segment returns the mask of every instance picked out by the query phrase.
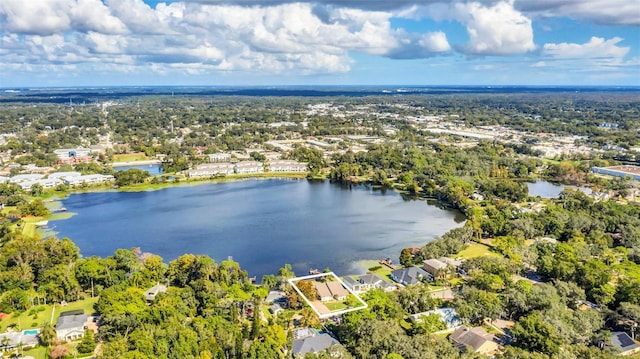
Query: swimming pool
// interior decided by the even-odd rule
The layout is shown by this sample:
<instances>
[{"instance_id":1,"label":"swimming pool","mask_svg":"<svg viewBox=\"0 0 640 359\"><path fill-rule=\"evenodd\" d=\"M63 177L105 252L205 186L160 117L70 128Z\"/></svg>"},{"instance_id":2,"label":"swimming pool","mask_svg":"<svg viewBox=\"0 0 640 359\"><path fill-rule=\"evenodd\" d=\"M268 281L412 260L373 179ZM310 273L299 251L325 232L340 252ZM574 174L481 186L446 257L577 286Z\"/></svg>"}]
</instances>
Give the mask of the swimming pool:
<instances>
[{"instance_id":1,"label":"swimming pool","mask_svg":"<svg viewBox=\"0 0 640 359\"><path fill-rule=\"evenodd\" d=\"M39 331L38 329L28 329L30 330L25 330L23 331L23 335L36 335L40 332Z\"/></svg>"}]
</instances>

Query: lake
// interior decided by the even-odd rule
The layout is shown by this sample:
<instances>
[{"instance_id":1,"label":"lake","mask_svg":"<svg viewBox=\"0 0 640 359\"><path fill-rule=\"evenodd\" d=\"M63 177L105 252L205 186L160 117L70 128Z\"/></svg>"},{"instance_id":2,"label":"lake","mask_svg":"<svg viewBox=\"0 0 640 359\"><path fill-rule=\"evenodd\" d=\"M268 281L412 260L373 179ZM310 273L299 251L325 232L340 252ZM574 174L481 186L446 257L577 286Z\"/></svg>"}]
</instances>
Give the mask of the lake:
<instances>
[{"instance_id":1,"label":"lake","mask_svg":"<svg viewBox=\"0 0 640 359\"><path fill-rule=\"evenodd\" d=\"M352 186L302 180L267 179L205 184L144 192L103 192L71 194L62 204L68 211L78 213L69 219L49 222L49 226L60 238L69 237L77 244L83 256L109 256L118 248L141 247L142 251L158 254L168 261L186 253L207 254L219 262L230 256L253 276L275 273L284 263L291 263L297 275L307 274L310 268L322 269L329 267L340 275L362 272L355 262L363 259L398 258L402 248L423 245L451 229L461 226L465 219L458 211L442 209L423 200L407 200L394 191L381 192L362 186Z\"/></svg>"},{"instance_id":2,"label":"lake","mask_svg":"<svg viewBox=\"0 0 640 359\"><path fill-rule=\"evenodd\" d=\"M581 191L588 195L593 191L589 188L584 187L570 186L558 184L542 180L538 180L536 181L527 183L529 194L531 196L539 196L542 198L558 198L560 194L565 188L569 188Z\"/></svg>"},{"instance_id":3,"label":"lake","mask_svg":"<svg viewBox=\"0 0 640 359\"><path fill-rule=\"evenodd\" d=\"M136 169L138 169L149 172L150 175L158 175L163 173L161 164L146 164L144 165L133 165L119 166L115 166L113 167L115 171L123 171L135 168Z\"/></svg>"}]
</instances>

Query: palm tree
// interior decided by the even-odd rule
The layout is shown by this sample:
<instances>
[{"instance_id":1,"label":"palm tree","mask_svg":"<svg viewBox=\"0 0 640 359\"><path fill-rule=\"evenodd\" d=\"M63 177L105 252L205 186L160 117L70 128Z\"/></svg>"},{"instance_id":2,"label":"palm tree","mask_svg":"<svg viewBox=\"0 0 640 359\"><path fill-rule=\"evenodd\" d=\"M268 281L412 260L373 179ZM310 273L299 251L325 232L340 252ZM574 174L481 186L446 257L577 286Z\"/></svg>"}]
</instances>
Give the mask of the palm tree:
<instances>
[{"instance_id":1,"label":"palm tree","mask_svg":"<svg viewBox=\"0 0 640 359\"><path fill-rule=\"evenodd\" d=\"M50 346L54 343L57 338L57 335L55 329L51 323L44 323L42 328L39 334L39 338L41 343L46 346Z\"/></svg>"}]
</instances>

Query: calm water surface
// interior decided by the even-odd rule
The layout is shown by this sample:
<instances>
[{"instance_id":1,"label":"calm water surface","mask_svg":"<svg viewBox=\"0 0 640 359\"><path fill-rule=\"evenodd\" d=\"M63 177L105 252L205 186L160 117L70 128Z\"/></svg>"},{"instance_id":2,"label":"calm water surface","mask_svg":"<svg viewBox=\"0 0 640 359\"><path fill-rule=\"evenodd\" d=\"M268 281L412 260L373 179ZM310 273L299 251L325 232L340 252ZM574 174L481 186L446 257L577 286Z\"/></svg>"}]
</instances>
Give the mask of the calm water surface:
<instances>
[{"instance_id":1,"label":"calm water surface","mask_svg":"<svg viewBox=\"0 0 640 359\"><path fill-rule=\"evenodd\" d=\"M133 168L138 169L149 172L151 176L152 175L158 175L163 173L161 164L149 164L147 165L135 165L121 166L117 166L113 167L115 171L125 171Z\"/></svg>"},{"instance_id":2,"label":"calm water surface","mask_svg":"<svg viewBox=\"0 0 640 359\"><path fill-rule=\"evenodd\" d=\"M529 194L531 196L539 196L542 198L558 198L561 192L566 188L576 189L588 195L591 194L592 190L586 187L568 186L554 183L542 180L538 180L536 181L527 183Z\"/></svg>"},{"instance_id":3,"label":"calm water surface","mask_svg":"<svg viewBox=\"0 0 640 359\"><path fill-rule=\"evenodd\" d=\"M188 187L179 187L147 192L106 192L73 194L63 201L63 207L78 214L69 219L50 222L50 226L61 237L69 237L77 244L84 256L109 256L118 248L141 247L143 251L160 254L167 262L185 253L206 254L219 261L231 256L253 277L275 272L285 263L291 263L298 276L306 273L311 268L330 268L340 275L360 271L355 263L360 259L398 258L401 248L422 245L453 228L461 226L464 218L459 212L442 209L423 200L405 200L396 192L388 191L384 193L359 186L350 187L322 182L311 182L304 180L280 180L272 179L207 184Z\"/></svg>"}]
</instances>

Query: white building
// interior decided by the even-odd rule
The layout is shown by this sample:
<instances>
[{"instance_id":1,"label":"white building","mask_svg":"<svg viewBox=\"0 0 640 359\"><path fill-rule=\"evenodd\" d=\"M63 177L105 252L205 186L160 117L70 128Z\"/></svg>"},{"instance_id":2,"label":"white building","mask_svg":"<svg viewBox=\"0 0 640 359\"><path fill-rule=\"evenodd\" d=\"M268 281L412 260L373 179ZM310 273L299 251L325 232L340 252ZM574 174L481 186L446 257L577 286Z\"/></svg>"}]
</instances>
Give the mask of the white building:
<instances>
[{"instance_id":1,"label":"white building","mask_svg":"<svg viewBox=\"0 0 640 359\"><path fill-rule=\"evenodd\" d=\"M56 172L48 175L48 178L51 179L64 179L70 177L74 177L81 176L81 173L77 172Z\"/></svg>"},{"instance_id":2,"label":"white building","mask_svg":"<svg viewBox=\"0 0 640 359\"><path fill-rule=\"evenodd\" d=\"M188 177L207 177L219 175L229 175L235 173L233 164L229 163L211 163L209 164L202 164L197 166L193 169L188 171Z\"/></svg>"},{"instance_id":3,"label":"white building","mask_svg":"<svg viewBox=\"0 0 640 359\"><path fill-rule=\"evenodd\" d=\"M229 162L231 159L231 154L227 153L216 153L214 154L210 154L208 155L209 159L209 162Z\"/></svg>"},{"instance_id":4,"label":"white building","mask_svg":"<svg viewBox=\"0 0 640 359\"><path fill-rule=\"evenodd\" d=\"M59 179L56 178L52 179L43 179L28 181L24 181L17 184L22 188L20 189L27 191L31 189L33 185L38 184L39 184L45 189L54 188L63 182Z\"/></svg>"},{"instance_id":5,"label":"white building","mask_svg":"<svg viewBox=\"0 0 640 359\"><path fill-rule=\"evenodd\" d=\"M29 181L33 181L38 180L44 178L44 175L40 174L20 174L9 178L11 179L8 180L12 183L17 183Z\"/></svg>"},{"instance_id":6,"label":"white building","mask_svg":"<svg viewBox=\"0 0 640 359\"><path fill-rule=\"evenodd\" d=\"M308 167L306 163L303 163L291 160L279 160L275 161L269 162L269 170L273 172L306 172Z\"/></svg>"},{"instance_id":7,"label":"white building","mask_svg":"<svg viewBox=\"0 0 640 359\"><path fill-rule=\"evenodd\" d=\"M91 152L91 149L85 148L77 148L75 149L64 149L54 150L54 154L60 159L63 160L71 158L86 157L88 157L90 152Z\"/></svg>"},{"instance_id":8,"label":"white building","mask_svg":"<svg viewBox=\"0 0 640 359\"><path fill-rule=\"evenodd\" d=\"M95 174L91 174L89 175L85 175L68 177L63 180L68 185L72 186L86 184L95 184L109 182L114 181L114 176L109 175Z\"/></svg>"},{"instance_id":9,"label":"white building","mask_svg":"<svg viewBox=\"0 0 640 359\"><path fill-rule=\"evenodd\" d=\"M253 161L243 161L235 164L235 173L241 174L252 173L259 173L264 172L264 168L262 163L261 162Z\"/></svg>"}]
</instances>

